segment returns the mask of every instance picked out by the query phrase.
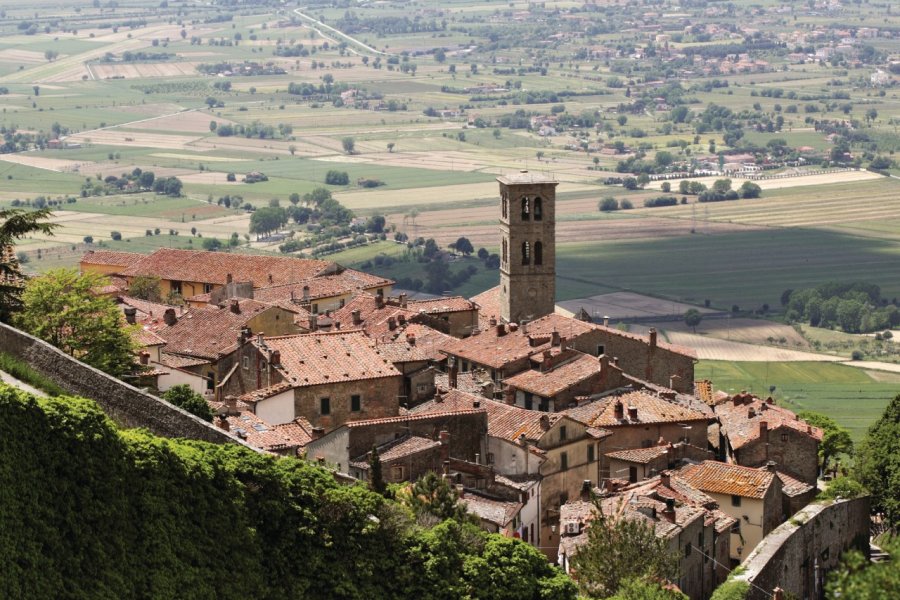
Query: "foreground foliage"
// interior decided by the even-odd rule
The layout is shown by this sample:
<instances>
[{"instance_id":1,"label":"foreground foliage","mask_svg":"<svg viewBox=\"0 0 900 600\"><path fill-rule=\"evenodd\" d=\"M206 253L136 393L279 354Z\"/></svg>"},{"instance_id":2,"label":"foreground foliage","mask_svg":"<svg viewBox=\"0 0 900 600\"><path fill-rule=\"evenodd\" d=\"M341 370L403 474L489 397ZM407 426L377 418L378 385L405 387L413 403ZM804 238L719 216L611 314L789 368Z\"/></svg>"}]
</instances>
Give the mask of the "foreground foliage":
<instances>
[{"instance_id":1,"label":"foreground foliage","mask_svg":"<svg viewBox=\"0 0 900 600\"><path fill-rule=\"evenodd\" d=\"M46 219L50 216L50 209L46 208L30 212L14 209L0 209L0 322L8 322L12 314L21 309L22 279L23 279L19 264L12 250L14 242L30 233L36 232L51 235L53 229L58 225L47 223Z\"/></svg>"},{"instance_id":2,"label":"foreground foliage","mask_svg":"<svg viewBox=\"0 0 900 600\"><path fill-rule=\"evenodd\" d=\"M448 519L431 529L418 528L408 510L360 486L338 485L328 471L298 460L261 455L239 446L161 439L141 430L119 431L93 401L69 397L38 399L8 387L0 388L0 532L0 597L9 598L334 598L439 598L564 600L575 598L575 585L532 547L518 541L485 533L468 523Z\"/></svg>"},{"instance_id":3,"label":"foreground foliage","mask_svg":"<svg viewBox=\"0 0 900 600\"><path fill-rule=\"evenodd\" d=\"M900 565L897 561L900 544L895 540L884 547L891 555L891 560L875 564L868 561L862 553L855 551L849 552L844 559L841 568L829 574L828 582L826 586L826 597L830 600L880 600L890 597L900 588Z\"/></svg>"},{"instance_id":4,"label":"foreground foliage","mask_svg":"<svg viewBox=\"0 0 900 600\"><path fill-rule=\"evenodd\" d=\"M897 449L900 438L900 393L891 400L881 417L869 430L865 438L858 448L856 454L856 466L853 473L865 487L872 492L872 511L883 512L888 525L895 528L900 524L900 454Z\"/></svg>"}]
</instances>

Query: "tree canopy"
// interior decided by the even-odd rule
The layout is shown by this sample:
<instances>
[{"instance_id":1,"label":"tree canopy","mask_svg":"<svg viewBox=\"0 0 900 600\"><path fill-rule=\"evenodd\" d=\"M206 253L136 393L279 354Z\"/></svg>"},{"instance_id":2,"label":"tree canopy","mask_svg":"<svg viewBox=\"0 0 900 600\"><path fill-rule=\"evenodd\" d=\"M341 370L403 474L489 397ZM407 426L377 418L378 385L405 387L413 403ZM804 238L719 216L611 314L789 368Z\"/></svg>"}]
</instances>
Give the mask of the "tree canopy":
<instances>
[{"instance_id":1,"label":"tree canopy","mask_svg":"<svg viewBox=\"0 0 900 600\"><path fill-rule=\"evenodd\" d=\"M820 466L823 472L828 469L829 460L839 454L851 454L853 450L853 443L848 430L840 426L831 417L810 411L802 411L797 415L808 423L823 430L823 439L819 446L819 452Z\"/></svg>"},{"instance_id":2,"label":"tree canopy","mask_svg":"<svg viewBox=\"0 0 900 600\"><path fill-rule=\"evenodd\" d=\"M192 390L188 384L181 384L172 387L163 393L162 398L171 403L209 422L213 421L213 413L209 405L203 397Z\"/></svg>"},{"instance_id":3,"label":"tree canopy","mask_svg":"<svg viewBox=\"0 0 900 600\"><path fill-rule=\"evenodd\" d=\"M21 296L23 287L23 278L14 250L14 242L30 233L37 232L52 235L52 230L58 225L45 222L50 214L50 210L46 208L28 212L22 210L12 209L0 209L0 322L8 322L12 314L22 308Z\"/></svg>"},{"instance_id":4,"label":"tree canopy","mask_svg":"<svg viewBox=\"0 0 900 600\"><path fill-rule=\"evenodd\" d=\"M876 511L883 512L889 525L896 527L900 522L900 455L897 451L898 440L900 440L900 393L892 399L879 419L868 431L865 438L856 450L854 475L867 488L872 491L872 508Z\"/></svg>"},{"instance_id":5,"label":"tree canopy","mask_svg":"<svg viewBox=\"0 0 900 600\"><path fill-rule=\"evenodd\" d=\"M24 307L14 317L14 323L22 329L51 344L68 354L115 377L119 377L135 372L135 352L137 348L128 328L124 324L121 312L110 297L96 294L97 290L108 284L108 278L95 273L80 275L75 269L59 269L49 271L44 275L28 281L22 296Z\"/></svg>"}]
</instances>

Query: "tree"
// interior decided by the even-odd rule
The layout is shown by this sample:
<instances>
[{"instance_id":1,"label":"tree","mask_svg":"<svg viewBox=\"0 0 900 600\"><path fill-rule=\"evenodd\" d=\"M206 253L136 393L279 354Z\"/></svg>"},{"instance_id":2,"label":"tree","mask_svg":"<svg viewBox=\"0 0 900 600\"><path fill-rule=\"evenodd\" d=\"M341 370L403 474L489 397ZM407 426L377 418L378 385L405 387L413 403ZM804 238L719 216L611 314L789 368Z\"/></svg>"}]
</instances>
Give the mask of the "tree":
<instances>
[{"instance_id":1,"label":"tree","mask_svg":"<svg viewBox=\"0 0 900 600\"><path fill-rule=\"evenodd\" d=\"M879 419L869 430L856 451L853 475L868 489L872 491L872 510L885 513L887 522L890 526L895 527L900 523L900 462L897 451L897 441L900 437L900 393L890 401Z\"/></svg>"},{"instance_id":2,"label":"tree","mask_svg":"<svg viewBox=\"0 0 900 600\"><path fill-rule=\"evenodd\" d=\"M155 174L151 171L143 171L139 178L139 185L144 189L151 189L153 186L155 178Z\"/></svg>"},{"instance_id":3,"label":"tree","mask_svg":"<svg viewBox=\"0 0 900 600\"><path fill-rule=\"evenodd\" d=\"M599 211L604 212L608 212L615 211L619 209L619 204L616 198L612 197L606 197L601 200L598 205Z\"/></svg>"},{"instance_id":4,"label":"tree","mask_svg":"<svg viewBox=\"0 0 900 600\"><path fill-rule=\"evenodd\" d=\"M377 448L374 444L368 460L369 468L369 489L379 494L385 495L387 487L383 477L382 466Z\"/></svg>"},{"instance_id":5,"label":"tree","mask_svg":"<svg viewBox=\"0 0 900 600\"><path fill-rule=\"evenodd\" d=\"M296 152L297 148L296 145L290 144L292 145L289 145L288 149L292 157L293 156L294 156Z\"/></svg>"},{"instance_id":6,"label":"tree","mask_svg":"<svg viewBox=\"0 0 900 600\"><path fill-rule=\"evenodd\" d=\"M693 329L694 333L696 333L696 327L701 323L702 319L702 315L698 309L692 308L687 310L684 314L684 320L685 324Z\"/></svg>"},{"instance_id":7,"label":"tree","mask_svg":"<svg viewBox=\"0 0 900 600\"><path fill-rule=\"evenodd\" d=\"M128 295L135 298L152 302L161 302L161 281L159 277L147 275L141 275L133 278L128 287Z\"/></svg>"},{"instance_id":8,"label":"tree","mask_svg":"<svg viewBox=\"0 0 900 600\"><path fill-rule=\"evenodd\" d=\"M636 190L638 187L638 182L636 178L632 177L625 177L622 182L623 188L630 190Z\"/></svg>"},{"instance_id":9,"label":"tree","mask_svg":"<svg viewBox=\"0 0 900 600\"><path fill-rule=\"evenodd\" d=\"M582 594L595 598L604 598L617 593L625 580L636 578L662 580L674 580L678 573L678 555L669 549L667 540L656 536L653 526L641 521L622 518L612 520L604 514L600 502L595 502L597 514L589 529L587 542L572 560L572 566L578 574L578 584Z\"/></svg>"},{"instance_id":10,"label":"tree","mask_svg":"<svg viewBox=\"0 0 900 600\"><path fill-rule=\"evenodd\" d=\"M384 216L380 215L374 215L367 220L366 230L371 233L379 233L383 232L385 225L386 221Z\"/></svg>"},{"instance_id":11,"label":"tree","mask_svg":"<svg viewBox=\"0 0 900 600\"><path fill-rule=\"evenodd\" d=\"M208 422L212 422L213 418L213 413L209 405L203 397L192 390L188 384L181 384L172 387L163 393L162 398L170 403L183 409L191 413Z\"/></svg>"},{"instance_id":12,"label":"tree","mask_svg":"<svg viewBox=\"0 0 900 600\"><path fill-rule=\"evenodd\" d=\"M392 153L395 146L395 143L393 142L388 142L386 146L390 154L391 153Z\"/></svg>"},{"instance_id":13,"label":"tree","mask_svg":"<svg viewBox=\"0 0 900 600\"><path fill-rule=\"evenodd\" d=\"M466 256L471 255L475 250L469 239L465 237L460 237L455 243L456 250Z\"/></svg>"},{"instance_id":14,"label":"tree","mask_svg":"<svg viewBox=\"0 0 900 600\"><path fill-rule=\"evenodd\" d=\"M203 249L209 251L215 251L221 249L223 245L222 241L216 238L204 238L201 244Z\"/></svg>"},{"instance_id":15,"label":"tree","mask_svg":"<svg viewBox=\"0 0 900 600\"><path fill-rule=\"evenodd\" d=\"M340 171L334 170L329 170L326 174L325 183L329 185L349 185L349 176L347 172Z\"/></svg>"},{"instance_id":16,"label":"tree","mask_svg":"<svg viewBox=\"0 0 900 600\"><path fill-rule=\"evenodd\" d=\"M477 252L477 256L480 260L484 261L485 260L489 257L490 253L489 252L486 248L482 247L480 248L479 248Z\"/></svg>"},{"instance_id":17,"label":"tree","mask_svg":"<svg viewBox=\"0 0 900 600\"><path fill-rule=\"evenodd\" d=\"M610 596L608 600L688 600L688 597L680 591L663 588L659 583L651 580L634 578L623 581L616 595Z\"/></svg>"},{"instance_id":18,"label":"tree","mask_svg":"<svg viewBox=\"0 0 900 600\"><path fill-rule=\"evenodd\" d=\"M355 153L355 141L353 137L344 137L342 140L342 145L343 149L346 154L351 155Z\"/></svg>"},{"instance_id":19,"label":"tree","mask_svg":"<svg viewBox=\"0 0 900 600\"><path fill-rule=\"evenodd\" d=\"M37 232L52 236L52 230L59 225L44 222L50 215L50 210L46 208L29 212L16 209L0 209L0 322L9 322L11 315L22 308L21 298L24 278L20 270L20 265L13 250L15 240L20 239L30 233Z\"/></svg>"},{"instance_id":20,"label":"tree","mask_svg":"<svg viewBox=\"0 0 900 600\"><path fill-rule=\"evenodd\" d=\"M95 294L96 290L108 284L108 279L96 273L86 273L82 276L74 269L58 269L49 271L44 275L28 282L22 295L24 307L14 318L14 323L25 331L40 338L81 361L118 378L135 371L134 353L138 349L130 334L130 328L124 327L121 313L110 297Z\"/></svg>"},{"instance_id":21,"label":"tree","mask_svg":"<svg viewBox=\"0 0 900 600\"><path fill-rule=\"evenodd\" d=\"M713 191L719 194L725 194L731 190L732 183L731 179L726 178L717 180L713 183Z\"/></svg>"},{"instance_id":22,"label":"tree","mask_svg":"<svg viewBox=\"0 0 900 600\"><path fill-rule=\"evenodd\" d=\"M34 85L33 88L33 92L35 97L39 96L40 92L40 86L36 85Z\"/></svg>"},{"instance_id":23,"label":"tree","mask_svg":"<svg viewBox=\"0 0 900 600\"><path fill-rule=\"evenodd\" d=\"M801 411L798 416L809 424L823 430L823 438L819 446L820 467L823 472L827 471L829 460L839 454L851 454L853 450L853 443L848 430L840 426L831 418L822 414L810 411Z\"/></svg>"},{"instance_id":24,"label":"tree","mask_svg":"<svg viewBox=\"0 0 900 600\"><path fill-rule=\"evenodd\" d=\"M671 192L671 187L672 189L671 183L667 181L666 181L661 184L661 190L662 192L667 193Z\"/></svg>"},{"instance_id":25,"label":"tree","mask_svg":"<svg viewBox=\"0 0 900 600\"><path fill-rule=\"evenodd\" d=\"M850 551L844 556L841 567L829 573L826 589L826 599L831 600L882 600L893 596L900 587L900 566L897 561L900 554L900 544L894 539L883 545L891 556L890 560L876 563L872 563L860 552L856 550Z\"/></svg>"},{"instance_id":26,"label":"tree","mask_svg":"<svg viewBox=\"0 0 900 600\"><path fill-rule=\"evenodd\" d=\"M286 212L283 208L277 207L265 207L257 210L251 215L250 224L250 233L266 235L276 230L287 222L287 217Z\"/></svg>"},{"instance_id":27,"label":"tree","mask_svg":"<svg viewBox=\"0 0 900 600\"><path fill-rule=\"evenodd\" d=\"M437 48L434 52L434 57L437 63L444 63L446 59L446 54L443 48Z\"/></svg>"},{"instance_id":28,"label":"tree","mask_svg":"<svg viewBox=\"0 0 900 600\"><path fill-rule=\"evenodd\" d=\"M422 522L438 522L451 519L461 523L470 519L464 506L459 503L459 497L456 489L452 487L441 477L433 472L429 472L414 483L408 492L399 496L400 500L410 508L415 516Z\"/></svg>"},{"instance_id":29,"label":"tree","mask_svg":"<svg viewBox=\"0 0 900 600\"><path fill-rule=\"evenodd\" d=\"M759 185L749 181L745 181L738 190L741 198L747 199L756 198L760 197L762 191Z\"/></svg>"}]
</instances>

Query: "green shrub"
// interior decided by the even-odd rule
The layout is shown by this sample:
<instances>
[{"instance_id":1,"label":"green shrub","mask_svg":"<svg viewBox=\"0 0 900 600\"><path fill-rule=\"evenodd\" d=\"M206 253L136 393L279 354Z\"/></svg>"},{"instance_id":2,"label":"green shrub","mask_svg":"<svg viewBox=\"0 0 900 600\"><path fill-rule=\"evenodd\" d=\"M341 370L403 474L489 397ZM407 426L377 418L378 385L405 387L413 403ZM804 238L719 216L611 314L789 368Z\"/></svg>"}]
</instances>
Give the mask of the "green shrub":
<instances>
[{"instance_id":1,"label":"green shrub","mask_svg":"<svg viewBox=\"0 0 900 600\"><path fill-rule=\"evenodd\" d=\"M0 370L4 371L15 378L36 388L37 388L51 396L58 396L67 393L53 381L39 373L26 363L6 353L0 352Z\"/></svg>"}]
</instances>

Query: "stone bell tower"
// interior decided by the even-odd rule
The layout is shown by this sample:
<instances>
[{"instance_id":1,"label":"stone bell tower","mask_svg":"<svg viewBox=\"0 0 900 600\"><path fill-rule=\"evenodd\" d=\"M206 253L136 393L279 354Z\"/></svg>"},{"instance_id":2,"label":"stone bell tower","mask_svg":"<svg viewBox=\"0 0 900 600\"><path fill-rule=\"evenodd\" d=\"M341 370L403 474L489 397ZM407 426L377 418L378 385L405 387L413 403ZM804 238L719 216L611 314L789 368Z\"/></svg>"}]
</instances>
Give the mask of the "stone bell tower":
<instances>
[{"instance_id":1,"label":"stone bell tower","mask_svg":"<svg viewBox=\"0 0 900 600\"><path fill-rule=\"evenodd\" d=\"M507 322L517 322L536 319L555 311L555 195L558 182L550 176L524 171L515 174L499 177L501 204L500 226L501 234L500 298L501 318Z\"/></svg>"}]
</instances>

